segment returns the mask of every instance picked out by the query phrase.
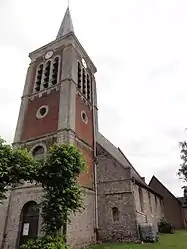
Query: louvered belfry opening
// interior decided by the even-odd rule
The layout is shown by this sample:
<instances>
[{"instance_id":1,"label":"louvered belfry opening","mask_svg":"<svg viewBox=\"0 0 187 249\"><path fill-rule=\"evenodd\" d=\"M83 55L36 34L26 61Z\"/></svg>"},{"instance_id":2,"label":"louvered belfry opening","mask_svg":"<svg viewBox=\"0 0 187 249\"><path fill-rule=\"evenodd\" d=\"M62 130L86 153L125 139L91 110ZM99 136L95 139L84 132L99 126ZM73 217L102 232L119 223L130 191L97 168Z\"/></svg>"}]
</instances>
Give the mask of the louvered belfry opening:
<instances>
[{"instance_id":1,"label":"louvered belfry opening","mask_svg":"<svg viewBox=\"0 0 187 249\"><path fill-rule=\"evenodd\" d=\"M49 84L50 69L51 67L51 61L48 61L45 66L44 79L44 83L43 84L44 88L48 88Z\"/></svg>"},{"instance_id":2,"label":"louvered belfry opening","mask_svg":"<svg viewBox=\"0 0 187 249\"><path fill-rule=\"evenodd\" d=\"M58 84L57 83L58 73L59 62L59 58L57 56L54 60L53 64L52 75L52 85Z\"/></svg>"},{"instance_id":3,"label":"louvered belfry opening","mask_svg":"<svg viewBox=\"0 0 187 249\"><path fill-rule=\"evenodd\" d=\"M82 77L83 85L83 94L86 95L86 75L84 67L82 70L83 74L82 76L83 78Z\"/></svg>"},{"instance_id":4,"label":"louvered belfry opening","mask_svg":"<svg viewBox=\"0 0 187 249\"><path fill-rule=\"evenodd\" d=\"M60 62L60 58L61 57L57 56L55 58L48 61L44 64L43 63L39 65L36 73L35 84L34 92L38 92L42 90L48 89L48 88L58 84L59 66Z\"/></svg>"},{"instance_id":5,"label":"louvered belfry opening","mask_svg":"<svg viewBox=\"0 0 187 249\"><path fill-rule=\"evenodd\" d=\"M87 98L91 103L91 91L90 78L89 74L87 74Z\"/></svg>"},{"instance_id":6,"label":"louvered belfry opening","mask_svg":"<svg viewBox=\"0 0 187 249\"><path fill-rule=\"evenodd\" d=\"M37 71L36 80L36 84L35 89L36 91L40 91L42 79L43 69L43 64L40 64Z\"/></svg>"},{"instance_id":7,"label":"louvered belfry opening","mask_svg":"<svg viewBox=\"0 0 187 249\"><path fill-rule=\"evenodd\" d=\"M82 71L80 63L78 61L78 77L77 75L78 81L78 89L81 90L82 86L81 88L82 82Z\"/></svg>"},{"instance_id":8,"label":"louvered belfry opening","mask_svg":"<svg viewBox=\"0 0 187 249\"><path fill-rule=\"evenodd\" d=\"M83 67L80 62L78 62L77 67L77 87L80 92L84 95L86 99L90 102L92 101L91 94L91 78L88 72L87 72L88 70Z\"/></svg>"}]
</instances>

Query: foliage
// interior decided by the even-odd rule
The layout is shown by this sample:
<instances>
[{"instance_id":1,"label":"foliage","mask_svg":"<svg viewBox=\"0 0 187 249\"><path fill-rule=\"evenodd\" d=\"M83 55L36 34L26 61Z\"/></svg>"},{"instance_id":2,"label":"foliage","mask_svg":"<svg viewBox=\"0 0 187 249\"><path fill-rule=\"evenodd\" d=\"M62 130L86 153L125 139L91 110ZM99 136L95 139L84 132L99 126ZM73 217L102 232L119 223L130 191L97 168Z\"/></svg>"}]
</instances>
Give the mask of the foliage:
<instances>
[{"instance_id":1,"label":"foliage","mask_svg":"<svg viewBox=\"0 0 187 249\"><path fill-rule=\"evenodd\" d=\"M22 184L24 180L25 181L28 181L33 182L39 166L38 163L26 149L17 148L13 148L12 146L6 144L4 140L0 139L0 201L1 201L6 198L6 193L8 189L7 187L12 187L18 184Z\"/></svg>"},{"instance_id":2,"label":"foliage","mask_svg":"<svg viewBox=\"0 0 187 249\"><path fill-rule=\"evenodd\" d=\"M159 223L158 225L158 229L160 233L173 233L174 231L172 225L164 218L162 218Z\"/></svg>"},{"instance_id":3,"label":"foliage","mask_svg":"<svg viewBox=\"0 0 187 249\"><path fill-rule=\"evenodd\" d=\"M50 235L57 236L59 231L62 226L64 237L66 234L66 225L69 220L68 218L71 213L81 209L83 207L82 198L82 192L77 180L78 175L85 169L85 163L83 157L80 153L77 148L71 145L59 144L54 144L51 148L48 156L43 166L40 171L40 181L44 189L44 199L42 205L43 229L45 233Z\"/></svg>"},{"instance_id":4,"label":"foliage","mask_svg":"<svg viewBox=\"0 0 187 249\"><path fill-rule=\"evenodd\" d=\"M35 160L31 154L26 149L20 148L13 148L12 146L8 145L0 138L0 201L6 198L7 187L13 187L18 184L21 184L25 181L35 182L41 183L44 190L44 197L41 204L42 208L43 225L43 229L46 235L50 235L54 238L58 238L61 227L63 227L63 233L65 241L66 239L66 230L67 222L71 213L81 209L83 207L82 196L82 192L77 180L77 178L81 172L81 171L85 169L85 163L82 156L76 147L71 145L59 144L55 144L50 148L50 152L45 160ZM43 243L41 239L38 242L38 246ZM57 249L61 247L53 247ZM46 239L44 239L45 243Z\"/></svg>"},{"instance_id":5,"label":"foliage","mask_svg":"<svg viewBox=\"0 0 187 249\"><path fill-rule=\"evenodd\" d=\"M77 178L81 172L81 171L85 169L85 163L82 155L77 148L71 145L59 144L55 144L51 147L48 155L45 160L36 160L26 149L20 148L13 148L12 146L8 145L0 138L0 201L6 198L6 192L9 187L13 187L26 181L32 182L34 181L41 184L44 189L44 197L41 204L43 221L43 228L45 235L49 235L54 238L58 238L61 227L63 228L64 241L66 241L66 228L69 217L72 212L80 211L83 207L82 196L82 191L78 183ZM38 240L39 245L43 240ZM53 247L57 249L61 247Z\"/></svg>"},{"instance_id":6,"label":"foliage","mask_svg":"<svg viewBox=\"0 0 187 249\"><path fill-rule=\"evenodd\" d=\"M186 182L187 180L187 142L183 141L185 142L181 142L179 143L181 150L181 155L180 155L182 162L180 166L179 173L178 171L179 176L185 180Z\"/></svg>"},{"instance_id":7,"label":"foliage","mask_svg":"<svg viewBox=\"0 0 187 249\"><path fill-rule=\"evenodd\" d=\"M21 249L66 249L67 247L64 242L63 238L59 236L54 238L55 237L50 236L46 236L46 237L39 238L35 240L30 240L25 244L21 246Z\"/></svg>"}]
</instances>

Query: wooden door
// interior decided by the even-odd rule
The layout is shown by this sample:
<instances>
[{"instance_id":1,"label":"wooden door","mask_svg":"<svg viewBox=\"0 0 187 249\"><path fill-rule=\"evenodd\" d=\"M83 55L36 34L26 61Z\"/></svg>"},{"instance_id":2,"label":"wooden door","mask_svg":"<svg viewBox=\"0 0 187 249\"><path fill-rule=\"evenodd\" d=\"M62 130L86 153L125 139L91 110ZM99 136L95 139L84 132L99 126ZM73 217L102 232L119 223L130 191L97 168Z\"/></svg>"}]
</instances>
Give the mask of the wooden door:
<instances>
[{"instance_id":1,"label":"wooden door","mask_svg":"<svg viewBox=\"0 0 187 249\"><path fill-rule=\"evenodd\" d=\"M38 234L38 228L39 214L39 210L38 206L36 202L35 202L32 201L25 204L22 210L21 217L21 221L20 228L21 228L20 232L19 247L23 244L24 244L30 239L36 239Z\"/></svg>"}]
</instances>

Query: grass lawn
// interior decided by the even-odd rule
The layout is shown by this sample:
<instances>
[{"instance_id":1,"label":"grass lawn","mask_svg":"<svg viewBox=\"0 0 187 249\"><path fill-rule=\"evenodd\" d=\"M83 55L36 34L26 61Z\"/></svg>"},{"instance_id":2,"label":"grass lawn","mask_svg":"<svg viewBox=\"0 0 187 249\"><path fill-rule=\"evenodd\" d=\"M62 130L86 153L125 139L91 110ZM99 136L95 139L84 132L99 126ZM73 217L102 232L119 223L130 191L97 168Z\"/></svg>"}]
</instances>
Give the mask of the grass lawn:
<instances>
[{"instance_id":1,"label":"grass lawn","mask_svg":"<svg viewBox=\"0 0 187 249\"><path fill-rule=\"evenodd\" d=\"M173 234L165 235L160 235L159 240L159 242L152 244L127 244L123 243L105 244L100 244L92 246L91 249L150 249L187 249L187 230L181 230L183 231L178 231Z\"/></svg>"}]
</instances>

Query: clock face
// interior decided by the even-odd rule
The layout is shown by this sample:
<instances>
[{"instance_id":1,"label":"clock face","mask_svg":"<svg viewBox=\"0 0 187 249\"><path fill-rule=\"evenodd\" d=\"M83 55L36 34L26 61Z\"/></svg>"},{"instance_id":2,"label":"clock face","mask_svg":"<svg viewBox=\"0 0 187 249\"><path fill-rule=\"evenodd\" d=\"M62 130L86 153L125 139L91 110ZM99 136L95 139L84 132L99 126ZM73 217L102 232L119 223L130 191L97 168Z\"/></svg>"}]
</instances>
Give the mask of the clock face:
<instances>
[{"instance_id":1,"label":"clock face","mask_svg":"<svg viewBox=\"0 0 187 249\"><path fill-rule=\"evenodd\" d=\"M85 60L84 59L83 57L82 59L82 63L85 68L87 68L87 65Z\"/></svg>"},{"instance_id":2,"label":"clock face","mask_svg":"<svg viewBox=\"0 0 187 249\"><path fill-rule=\"evenodd\" d=\"M45 55L45 59L48 59L52 57L53 55L53 51L48 51Z\"/></svg>"}]
</instances>

